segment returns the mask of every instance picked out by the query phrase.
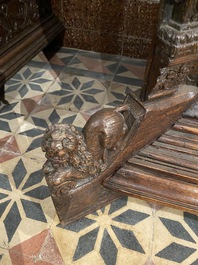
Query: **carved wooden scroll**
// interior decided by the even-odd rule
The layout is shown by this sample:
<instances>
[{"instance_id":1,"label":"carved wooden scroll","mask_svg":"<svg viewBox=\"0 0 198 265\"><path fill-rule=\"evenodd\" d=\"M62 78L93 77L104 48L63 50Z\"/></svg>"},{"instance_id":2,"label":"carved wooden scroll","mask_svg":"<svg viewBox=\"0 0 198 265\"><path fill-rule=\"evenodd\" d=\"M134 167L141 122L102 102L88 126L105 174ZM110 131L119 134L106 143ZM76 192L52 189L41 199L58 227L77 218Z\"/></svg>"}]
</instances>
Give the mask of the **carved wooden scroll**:
<instances>
[{"instance_id":1,"label":"carved wooden scroll","mask_svg":"<svg viewBox=\"0 0 198 265\"><path fill-rule=\"evenodd\" d=\"M161 1L160 23L154 42L152 53L148 61L145 76L144 84L140 98L133 94L127 95L123 104L113 109L102 109L91 116L81 134L73 126L65 124L54 124L45 133L42 146L43 150L46 154L47 161L44 166L44 172L57 212L62 223L68 223L81 217L103 206L118 197L125 189L116 189L114 184L108 186L109 181L116 171L123 167L125 163L143 149L151 144L170 128L176 122L186 109L198 100L197 76L198 44L197 35L198 23L197 18L198 0L184 0ZM124 181L120 187L128 186ZM106 182L106 187L112 187L113 189L104 188Z\"/></svg>"}]
</instances>

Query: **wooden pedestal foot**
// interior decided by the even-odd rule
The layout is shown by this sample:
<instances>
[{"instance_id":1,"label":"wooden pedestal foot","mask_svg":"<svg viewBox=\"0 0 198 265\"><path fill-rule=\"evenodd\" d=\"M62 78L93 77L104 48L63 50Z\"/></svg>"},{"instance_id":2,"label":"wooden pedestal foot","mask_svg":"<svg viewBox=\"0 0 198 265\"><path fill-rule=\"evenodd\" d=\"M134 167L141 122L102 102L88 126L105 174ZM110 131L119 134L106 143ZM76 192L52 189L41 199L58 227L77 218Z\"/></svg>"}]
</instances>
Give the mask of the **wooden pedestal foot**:
<instances>
[{"instance_id":1,"label":"wooden pedestal foot","mask_svg":"<svg viewBox=\"0 0 198 265\"><path fill-rule=\"evenodd\" d=\"M114 191L104 187L100 184L102 183L96 179L80 188L73 191L60 194L60 196L52 195L52 197L59 219L62 225L68 224L85 216L96 211L97 210L105 206L114 200L122 196L121 192Z\"/></svg>"},{"instance_id":2,"label":"wooden pedestal foot","mask_svg":"<svg viewBox=\"0 0 198 265\"><path fill-rule=\"evenodd\" d=\"M42 146L44 152L46 152L47 161L44 166L43 170L61 223L66 224L86 215L102 207L112 201L120 197L123 192L131 194L130 188L135 179L129 177L125 166L116 177L112 177L127 161L132 158L145 148L151 144L170 128L181 116L186 109L198 99L198 94L197 87L191 86L181 86L173 95L166 97L142 103L134 95L128 95L124 103L120 106L114 109L103 109L95 113L88 121L83 130L83 133L78 132L74 126L66 124L54 124L45 133ZM157 183L149 173L150 183ZM141 177L141 173L137 180L140 181ZM119 184L115 184L117 180L119 180ZM129 193L127 190L129 186Z\"/></svg>"}]
</instances>

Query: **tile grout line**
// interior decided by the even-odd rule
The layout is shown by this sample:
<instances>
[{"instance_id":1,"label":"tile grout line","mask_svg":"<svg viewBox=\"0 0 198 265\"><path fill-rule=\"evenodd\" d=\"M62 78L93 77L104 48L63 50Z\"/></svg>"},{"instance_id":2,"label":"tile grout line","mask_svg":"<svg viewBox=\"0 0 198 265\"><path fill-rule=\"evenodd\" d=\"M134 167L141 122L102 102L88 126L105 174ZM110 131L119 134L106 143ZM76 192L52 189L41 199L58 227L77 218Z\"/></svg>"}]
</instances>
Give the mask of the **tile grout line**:
<instances>
[{"instance_id":1,"label":"tile grout line","mask_svg":"<svg viewBox=\"0 0 198 265\"><path fill-rule=\"evenodd\" d=\"M154 244L155 232L154 234L155 228L156 212L156 210L152 208L152 220L151 235L150 246L149 250L150 254L149 252L149 258L148 263L149 261L148 265L152 265L153 250Z\"/></svg>"}]
</instances>

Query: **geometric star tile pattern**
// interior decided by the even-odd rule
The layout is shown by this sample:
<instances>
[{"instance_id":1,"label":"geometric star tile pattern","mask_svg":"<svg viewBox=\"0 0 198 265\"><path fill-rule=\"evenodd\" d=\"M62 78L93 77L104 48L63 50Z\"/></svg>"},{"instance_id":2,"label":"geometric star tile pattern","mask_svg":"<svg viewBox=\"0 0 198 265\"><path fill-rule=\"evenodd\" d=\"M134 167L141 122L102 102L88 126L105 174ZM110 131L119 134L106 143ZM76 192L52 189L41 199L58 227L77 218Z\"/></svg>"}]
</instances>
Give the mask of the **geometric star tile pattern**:
<instances>
[{"instance_id":1,"label":"geometric star tile pattern","mask_svg":"<svg viewBox=\"0 0 198 265\"><path fill-rule=\"evenodd\" d=\"M157 213L156 226L156 239L154 247L154 251L156 263L161 262L160 264L166 264L166 262L175 262L181 264L196 264L198 255L198 251L197 247L198 243L198 232L197 234L198 217L195 215L187 213L183 213L175 210L173 215L173 209L164 209L164 211L160 211Z\"/></svg>"},{"instance_id":2,"label":"geometric star tile pattern","mask_svg":"<svg viewBox=\"0 0 198 265\"><path fill-rule=\"evenodd\" d=\"M123 102L127 93L140 93L145 67L145 61L120 56L97 53L62 47L55 51L49 49L38 54L7 82L5 86L5 98L8 104L0 102L0 261L0 265L91 265L124 265L174 265L178 264L187 265L198 265L198 217L194 215L133 198L123 197L75 222L62 227L59 221L45 180L42 171L42 167L46 159L40 147L44 131L52 124L59 122L73 124L80 131L90 116L99 109L106 107L113 107Z\"/></svg>"},{"instance_id":3,"label":"geometric star tile pattern","mask_svg":"<svg viewBox=\"0 0 198 265\"><path fill-rule=\"evenodd\" d=\"M18 99L23 98L28 98L34 96L32 95L37 95L42 94L49 85L53 80L53 78L50 73L44 70L35 71L37 70L26 66L23 68L8 81L6 85L6 93L11 96Z\"/></svg>"},{"instance_id":4,"label":"geometric star tile pattern","mask_svg":"<svg viewBox=\"0 0 198 265\"><path fill-rule=\"evenodd\" d=\"M53 234L57 242L60 242L59 249L63 253L65 248L70 248L68 256L63 257L66 264L69 263L69 258L74 262L80 262L77 264L87 264L93 255L97 254L96 264L123 264L123 259L129 258L130 256L135 255L145 262L149 249L149 243L150 239L149 237L151 230L152 212L146 203L142 204L143 212L136 210L130 208L134 200L124 197L113 202L109 205L100 210L81 219L80 220L64 226L58 225L52 229ZM147 226L147 236L144 236L144 241L142 240L143 232L141 229L145 222L151 226ZM69 237L73 238L72 243L67 241L68 236Z\"/></svg>"},{"instance_id":5,"label":"geometric star tile pattern","mask_svg":"<svg viewBox=\"0 0 198 265\"><path fill-rule=\"evenodd\" d=\"M47 95L49 95L52 103L56 104L58 108L59 107L63 108L67 107L69 110L74 111L86 110L101 105L103 101L106 94L106 89L100 81L94 80L90 78L71 76L73 77L66 77L62 78L60 82L54 84L51 88L54 91Z\"/></svg>"},{"instance_id":6,"label":"geometric star tile pattern","mask_svg":"<svg viewBox=\"0 0 198 265\"><path fill-rule=\"evenodd\" d=\"M2 231L4 236L1 240L3 240L5 245L12 245L17 239L21 232L26 233L29 229L29 224L37 222L38 227L33 227L34 233L37 233L37 228L39 232L41 227L47 227L47 225L49 218L46 214L47 212L43 210L46 206L47 202L50 207L51 200L49 191L43 176L41 169L34 170L38 167L38 162L31 158L26 157L22 157L11 160L14 167L9 169L9 161L6 163L4 163L4 170L6 173L1 172L0 175L1 180L0 185L0 213L3 229ZM53 206L51 203L51 209Z\"/></svg>"}]
</instances>

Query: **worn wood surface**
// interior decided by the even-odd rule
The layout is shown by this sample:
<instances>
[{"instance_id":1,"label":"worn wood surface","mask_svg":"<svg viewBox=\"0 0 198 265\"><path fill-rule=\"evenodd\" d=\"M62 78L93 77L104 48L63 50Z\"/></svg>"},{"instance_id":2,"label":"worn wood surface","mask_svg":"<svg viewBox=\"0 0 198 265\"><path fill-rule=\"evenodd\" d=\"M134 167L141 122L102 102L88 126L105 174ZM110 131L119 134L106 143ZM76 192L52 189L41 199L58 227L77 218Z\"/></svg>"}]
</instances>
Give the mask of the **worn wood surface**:
<instances>
[{"instance_id":1,"label":"worn wood surface","mask_svg":"<svg viewBox=\"0 0 198 265\"><path fill-rule=\"evenodd\" d=\"M198 0L175 0L172 1L160 0L159 24L154 37L153 38L152 46L148 60L145 73L144 82L141 93L141 97L144 101L150 98L155 98L174 93L178 89L178 85L183 84L196 84L198 79L197 69L198 53L198 44L197 46L198 38Z\"/></svg>"},{"instance_id":2,"label":"worn wood surface","mask_svg":"<svg viewBox=\"0 0 198 265\"><path fill-rule=\"evenodd\" d=\"M60 197L55 196L51 195L61 224L65 225L81 218L105 206L116 199L120 198L123 195L116 191L109 189L107 189L101 185L101 181L99 179L95 179L84 185L84 186L74 190L68 194L68 193L64 194Z\"/></svg>"},{"instance_id":3,"label":"worn wood surface","mask_svg":"<svg viewBox=\"0 0 198 265\"><path fill-rule=\"evenodd\" d=\"M114 174L114 172L120 168L130 157L135 155L143 148L149 145L158 138L176 122L180 118L184 111L190 107L198 98L198 91L197 87L191 86L181 86L177 92L170 97L163 97L163 98L145 102L143 105L146 111L144 116L139 126L123 148L105 171L100 176L102 180Z\"/></svg>"},{"instance_id":4,"label":"worn wood surface","mask_svg":"<svg viewBox=\"0 0 198 265\"><path fill-rule=\"evenodd\" d=\"M64 224L69 223L107 204L118 197L123 193L133 196L133 184L135 182L145 190L149 184L147 197L159 192L165 200L168 193L165 192L166 196L163 196L162 187L170 185L162 177L164 168L168 168L168 177L177 183L180 175L174 174L170 175L173 170L170 165L174 162L176 165L183 163L183 168L179 171L185 170L185 166L190 169L191 177L195 172L197 165L193 165L194 160L187 152L193 148L187 148L183 155L182 148L185 149L185 143L179 142L179 138L176 137L177 148L179 153L174 156L176 148L167 142L150 145L178 120L184 111L198 99L198 92L196 87L192 86L182 86L174 95L143 103L138 116L138 123L135 118L131 126L135 123L134 130L128 132L129 137L126 135L115 156L110 156L112 160L100 161L95 159L95 150L93 154L84 141L83 135L76 130L73 126L60 124L52 126L46 131L42 147L46 153L47 161L44 166L44 171L46 180L51 191L52 196L60 221ZM155 177L153 170L144 172L139 165L135 167L130 157L134 157L137 160L136 154L141 157L142 167L145 168L149 162L154 169L156 161L161 161L160 167L157 170L160 176L155 184ZM192 120L188 125L181 126L182 119L175 126L175 131L179 125L179 130L183 130L197 132L196 121ZM130 115L134 107L130 105L130 97L124 102L129 104L129 109L132 108ZM186 196L190 196L189 189L183 187L186 192ZM127 115L126 124L132 120ZM191 150L192 154L196 153L196 150ZM191 193L193 199L196 200L195 196ZM186 171L182 171L185 177ZM94 119L94 125L96 120L97 116ZM190 147L195 142L192 141ZM140 189L141 196L144 197L142 193ZM101 131L98 129L99 136ZM150 177L151 181L147 181ZM172 192L175 196L176 192ZM185 118L185 121L190 119ZM120 170L115 174L118 169Z\"/></svg>"},{"instance_id":5,"label":"worn wood surface","mask_svg":"<svg viewBox=\"0 0 198 265\"><path fill-rule=\"evenodd\" d=\"M131 158L116 174L104 182L104 186L111 189L119 191L130 196L135 196L166 205L167 205L198 214L198 119L197 104L192 107L191 112L188 111L182 118L177 121L175 125L151 145L141 150L136 156Z\"/></svg>"}]
</instances>

